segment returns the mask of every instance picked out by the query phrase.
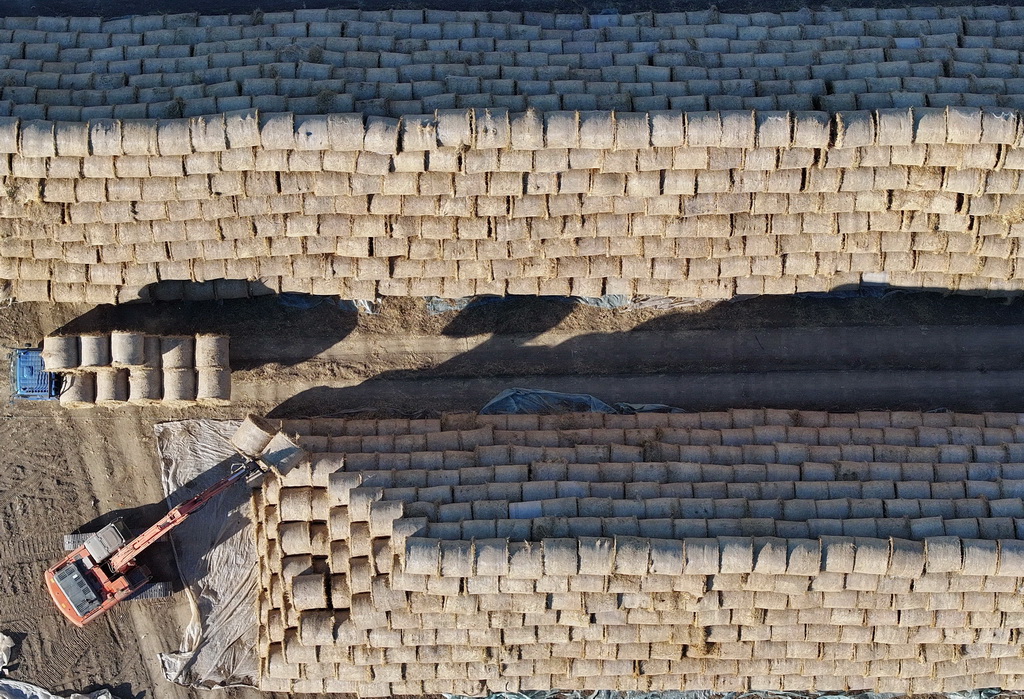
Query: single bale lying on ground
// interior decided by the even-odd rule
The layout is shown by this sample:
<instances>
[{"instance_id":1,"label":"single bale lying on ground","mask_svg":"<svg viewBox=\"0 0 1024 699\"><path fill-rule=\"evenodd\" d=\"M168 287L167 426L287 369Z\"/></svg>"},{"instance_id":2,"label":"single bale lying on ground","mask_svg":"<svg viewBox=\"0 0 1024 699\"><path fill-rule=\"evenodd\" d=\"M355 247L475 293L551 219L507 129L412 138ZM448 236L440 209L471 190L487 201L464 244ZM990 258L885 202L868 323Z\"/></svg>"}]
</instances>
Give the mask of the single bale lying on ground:
<instances>
[{"instance_id":1,"label":"single bale lying on ground","mask_svg":"<svg viewBox=\"0 0 1024 699\"><path fill-rule=\"evenodd\" d=\"M250 414L239 426L230 441L233 447L245 456L256 458L264 452L274 436L278 431L269 421L262 417Z\"/></svg>"},{"instance_id":2,"label":"single bale lying on ground","mask_svg":"<svg viewBox=\"0 0 1024 699\"><path fill-rule=\"evenodd\" d=\"M70 336L50 336L43 338L42 357L46 370L53 372L77 368L80 363L80 339L77 335Z\"/></svg>"},{"instance_id":3,"label":"single bale lying on ground","mask_svg":"<svg viewBox=\"0 0 1024 699\"><path fill-rule=\"evenodd\" d=\"M217 367L204 367L200 366L197 370L198 383L197 388L197 399L203 402L215 404L226 404L230 402L231 394L231 370L223 366Z\"/></svg>"},{"instance_id":4,"label":"single bale lying on ground","mask_svg":"<svg viewBox=\"0 0 1024 699\"><path fill-rule=\"evenodd\" d=\"M195 366L199 368L229 368L229 337L222 335L201 334L195 337Z\"/></svg>"},{"instance_id":5,"label":"single bale lying on ground","mask_svg":"<svg viewBox=\"0 0 1024 699\"><path fill-rule=\"evenodd\" d=\"M139 366L144 364L146 359L146 337L140 333L116 331L111 333L111 356L112 364L116 366Z\"/></svg>"},{"instance_id":6,"label":"single bale lying on ground","mask_svg":"<svg viewBox=\"0 0 1024 699\"><path fill-rule=\"evenodd\" d=\"M106 334L89 334L80 336L80 367L105 367L111 364L111 343L110 336Z\"/></svg>"},{"instance_id":7,"label":"single bale lying on ground","mask_svg":"<svg viewBox=\"0 0 1024 699\"><path fill-rule=\"evenodd\" d=\"M123 368L101 368L96 371L95 388L95 398L97 403L122 403L127 401L129 397L129 377L128 370Z\"/></svg>"},{"instance_id":8,"label":"single bale lying on ground","mask_svg":"<svg viewBox=\"0 0 1024 699\"><path fill-rule=\"evenodd\" d=\"M164 367L163 372L163 401L190 402L196 400L196 371L191 368L180 368L176 369Z\"/></svg>"},{"instance_id":9,"label":"single bale lying on ground","mask_svg":"<svg viewBox=\"0 0 1024 699\"><path fill-rule=\"evenodd\" d=\"M168 336L160 338L162 367L166 369L192 369L195 365L195 338L191 336Z\"/></svg>"},{"instance_id":10,"label":"single bale lying on ground","mask_svg":"<svg viewBox=\"0 0 1024 699\"><path fill-rule=\"evenodd\" d=\"M78 372L78 373L66 375L64 388L59 398L60 405L68 407L83 407L91 405L95 402L96 390L95 374L91 372Z\"/></svg>"},{"instance_id":11,"label":"single bale lying on ground","mask_svg":"<svg viewBox=\"0 0 1024 699\"><path fill-rule=\"evenodd\" d=\"M128 398L129 402L138 403L155 402L160 400L162 395L162 373L160 369L141 366L131 367L128 373L128 381L129 385Z\"/></svg>"}]
</instances>

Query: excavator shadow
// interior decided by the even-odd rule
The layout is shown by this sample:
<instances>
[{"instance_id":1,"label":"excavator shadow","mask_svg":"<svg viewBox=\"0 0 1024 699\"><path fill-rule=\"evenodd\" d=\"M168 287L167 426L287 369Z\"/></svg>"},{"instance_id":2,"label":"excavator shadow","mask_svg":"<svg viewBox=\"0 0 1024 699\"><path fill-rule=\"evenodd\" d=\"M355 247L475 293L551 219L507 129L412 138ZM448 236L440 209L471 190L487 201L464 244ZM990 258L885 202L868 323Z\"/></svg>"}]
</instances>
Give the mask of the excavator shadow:
<instances>
[{"instance_id":1,"label":"excavator shadow","mask_svg":"<svg viewBox=\"0 0 1024 699\"><path fill-rule=\"evenodd\" d=\"M208 471L196 476L174 491L169 498L156 502L110 510L85 523L72 533L81 534L96 532L117 519L121 518L136 537L169 512L168 501L177 504L195 495L229 472L232 465L238 462L237 457L229 457ZM138 561L150 569L154 582L164 582L170 584L174 593L184 588L174 548L166 535L138 555ZM210 504L230 513L221 524L219 540L227 539L246 525L245 519L237 515L237 508L252 495L245 483L238 483ZM186 560L181 563L189 569L189 578L195 579L203 574L206 564L204 560ZM187 536L190 522L180 524L178 534Z\"/></svg>"}]
</instances>

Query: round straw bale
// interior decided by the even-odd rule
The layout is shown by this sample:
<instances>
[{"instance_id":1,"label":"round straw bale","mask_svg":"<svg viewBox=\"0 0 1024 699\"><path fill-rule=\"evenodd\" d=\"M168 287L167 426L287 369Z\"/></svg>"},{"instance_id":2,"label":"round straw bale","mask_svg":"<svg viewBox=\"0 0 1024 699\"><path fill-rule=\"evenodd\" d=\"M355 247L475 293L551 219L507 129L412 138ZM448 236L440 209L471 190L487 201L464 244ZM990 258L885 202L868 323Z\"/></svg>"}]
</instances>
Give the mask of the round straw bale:
<instances>
[{"instance_id":1,"label":"round straw bale","mask_svg":"<svg viewBox=\"0 0 1024 699\"><path fill-rule=\"evenodd\" d=\"M947 107L946 123L947 129L947 143L958 144L976 144L981 142L982 130L982 113L979 108L971 107Z\"/></svg>"},{"instance_id":2,"label":"round straw bale","mask_svg":"<svg viewBox=\"0 0 1024 699\"><path fill-rule=\"evenodd\" d=\"M42 348L42 357L46 370L53 372L77 368L79 364L80 351L79 353L80 338L76 335L68 336L49 336L44 338Z\"/></svg>"},{"instance_id":3,"label":"round straw bale","mask_svg":"<svg viewBox=\"0 0 1024 699\"><path fill-rule=\"evenodd\" d=\"M615 548L613 539L607 538L579 537L579 555L580 575L597 575L601 576L610 575L614 572Z\"/></svg>"},{"instance_id":4,"label":"round straw bale","mask_svg":"<svg viewBox=\"0 0 1024 699\"><path fill-rule=\"evenodd\" d=\"M367 152L388 155L393 155L397 153L400 130L400 123L397 119L375 116L369 116L366 121L366 129L364 137L364 148Z\"/></svg>"},{"instance_id":5,"label":"round straw bale","mask_svg":"<svg viewBox=\"0 0 1024 699\"><path fill-rule=\"evenodd\" d=\"M614 573L622 575L644 575L650 570L650 539L635 537L615 537L615 566Z\"/></svg>"},{"instance_id":6,"label":"round straw bale","mask_svg":"<svg viewBox=\"0 0 1024 699\"><path fill-rule=\"evenodd\" d=\"M197 399L204 402L220 404L226 404L230 402L231 394L231 370L225 367L210 368L202 367L197 370Z\"/></svg>"},{"instance_id":7,"label":"round straw bale","mask_svg":"<svg viewBox=\"0 0 1024 699\"><path fill-rule=\"evenodd\" d=\"M855 548L854 573L876 575L884 575L888 572L891 556L891 542L886 539L856 537L855 542Z\"/></svg>"},{"instance_id":8,"label":"round straw bale","mask_svg":"<svg viewBox=\"0 0 1024 699\"><path fill-rule=\"evenodd\" d=\"M753 571L753 539L748 537L720 537L721 563L721 573L738 574L749 573Z\"/></svg>"},{"instance_id":9,"label":"round straw bale","mask_svg":"<svg viewBox=\"0 0 1024 699\"><path fill-rule=\"evenodd\" d=\"M311 497L311 518L314 520L320 520L327 521L330 517L330 512L332 504L328 491L326 487L314 487Z\"/></svg>"},{"instance_id":10,"label":"round straw bale","mask_svg":"<svg viewBox=\"0 0 1024 699\"><path fill-rule=\"evenodd\" d=\"M114 366L139 366L144 364L145 358L145 336L140 333L117 331L111 333L111 361Z\"/></svg>"},{"instance_id":11,"label":"round straw bale","mask_svg":"<svg viewBox=\"0 0 1024 699\"><path fill-rule=\"evenodd\" d=\"M877 145L884 146L904 146L911 145L913 141L913 110L908 109L881 109L876 112L876 129Z\"/></svg>"},{"instance_id":12,"label":"round straw bale","mask_svg":"<svg viewBox=\"0 0 1024 699\"><path fill-rule=\"evenodd\" d=\"M836 148L844 148L861 147L874 145L875 139L875 125L872 113L865 111L855 111L837 113L835 118L836 128Z\"/></svg>"},{"instance_id":13,"label":"round straw bale","mask_svg":"<svg viewBox=\"0 0 1024 699\"><path fill-rule=\"evenodd\" d=\"M696 146L719 147L722 141L722 126L720 113L716 111L709 112L690 112L686 114L686 131L687 145Z\"/></svg>"},{"instance_id":14,"label":"round straw bale","mask_svg":"<svg viewBox=\"0 0 1024 699\"><path fill-rule=\"evenodd\" d=\"M462 577L467 578L473 575L474 556L472 550L472 541L441 541L440 547L441 563L441 575L447 577Z\"/></svg>"},{"instance_id":15,"label":"round straw bale","mask_svg":"<svg viewBox=\"0 0 1024 699\"><path fill-rule=\"evenodd\" d=\"M718 538L693 538L685 540L685 568L684 573L688 575L718 575L720 568L720 547Z\"/></svg>"},{"instance_id":16,"label":"round straw bale","mask_svg":"<svg viewBox=\"0 0 1024 699\"><path fill-rule=\"evenodd\" d=\"M318 573L307 573L294 577L291 581L291 596L293 605L299 610L324 609L327 605L327 589L326 576Z\"/></svg>"},{"instance_id":17,"label":"round straw bale","mask_svg":"<svg viewBox=\"0 0 1024 699\"><path fill-rule=\"evenodd\" d=\"M147 335L144 339L144 366L156 368L161 366L162 359L161 352L161 338L158 336Z\"/></svg>"},{"instance_id":18,"label":"round straw bale","mask_svg":"<svg viewBox=\"0 0 1024 699\"><path fill-rule=\"evenodd\" d=\"M545 147L549 149L555 149L574 148L579 146L579 136L578 113L571 111L560 111L556 112L549 112L544 115L545 135Z\"/></svg>"},{"instance_id":19,"label":"round straw bale","mask_svg":"<svg viewBox=\"0 0 1024 699\"><path fill-rule=\"evenodd\" d=\"M129 383L128 370L121 368L103 368L96 371L96 403L118 403L127 402L129 395Z\"/></svg>"},{"instance_id":20,"label":"round straw bale","mask_svg":"<svg viewBox=\"0 0 1024 699\"><path fill-rule=\"evenodd\" d=\"M577 538L545 538L542 543L544 574L558 576L575 576L579 571L578 548Z\"/></svg>"},{"instance_id":21,"label":"round straw bale","mask_svg":"<svg viewBox=\"0 0 1024 699\"><path fill-rule=\"evenodd\" d=\"M191 368L195 366L195 336L166 336L160 338L161 363L164 369L180 369Z\"/></svg>"},{"instance_id":22,"label":"round straw bale","mask_svg":"<svg viewBox=\"0 0 1024 699\"><path fill-rule=\"evenodd\" d=\"M913 110L914 122L914 142L920 144L942 145L946 143L946 110L942 108L917 108Z\"/></svg>"},{"instance_id":23,"label":"round straw bale","mask_svg":"<svg viewBox=\"0 0 1024 699\"><path fill-rule=\"evenodd\" d=\"M458 148L471 145L473 137L472 131L471 112L467 109L453 109L449 110L438 110L436 117L436 133L438 146L447 148Z\"/></svg>"},{"instance_id":24,"label":"round straw bale","mask_svg":"<svg viewBox=\"0 0 1024 699\"><path fill-rule=\"evenodd\" d=\"M249 413L236 430L230 441L233 447L243 455L255 458L262 454L278 430L269 421L262 417Z\"/></svg>"},{"instance_id":25,"label":"round straw bale","mask_svg":"<svg viewBox=\"0 0 1024 699\"><path fill-rule=\"evenodd\" d=\"M109 366L111 362L110 343L110 336L107 334L87 334L80 336L80 366L85 367L102 367Z\"/></svg>"},{"instance_id":26,"label":"round straw bale","mask_svg":"<svg viewBox=\"0 0 1024 699\"><path fill-rule=\"evenodd\" d=\"M308 487L287 487L281 489L279 495L279 513L282 521L310 521L312 513L312 497L313 489Z\"/></svg>"},{"instance_id":27,"label":"round straw bale","mask_svg":"<svg viewBox=\"0 0 1024 699\"><path fill-rule=\"evenodd\" d=\"M310 542L310 530L309 521L303 522L283 522L278 529L278 540L281 546L282 552L286 555L309 554L311 549Z\"/></svg>"},{"instance_id":28,"label":"round straw bale","mask_svg":"<svg viewBox=\"0 0 1024 699\"><path fill-rule=\"evenodd\" d=\"M957 537L947 537L931 537L924 540L926 569L927 573L960 572L963 567L963 559L961 539Z\"/></svg>"},{"instance_id":29,"label":"round straw bale","mask_svg":"<svg viewBox=\"0 0 1024 699\"><path fill-rule=\"evenodd\" d=\"M136 366L129 369L128 379L129 385L128 400L135 403L160 401L162 394L162 371L155 368Z\"/></svg>"},{"instance_id":30,"label":"round straw bale","mask_svg":"<svg viewBox=\"0 0 1024 699\"><path fill-rule=\"evenodd\" d=\"M750 111L723 111L721 115L723 135L722 147L751 149L755 147L756 139L756 128L754 112Z\"/></svg>"},{"instance_id":31,"label":"round straw bale","mask_svg":"<svg viewBox=\"0 0 1024 699\"><path fill-rule=\"evenodd\" d=\"M326 522L310 522L310 548L312 556L326 560L330 555L331 540L328 526Z\"/></svg>"},{"instance_id":32,"label":"round straw bale","mask_svg":"<svg viewBox=\"0 0 1024 699\"><path fill-rule=\"evenodd\" d=\"M81 372L73 374L64 374L64 386L59 401L62 406L73 407L79 407L93 404L95 400L95 374L91 372Z\"/></svg>"},{"instance_id":33,"label":"round straw bale","mask_svg":"<svg viewBox=\"0 0 1024 699\"><path fill-rule=\"evenodd\" d=\"M405 572L411 575L438 575L440 570L440 540L431 538L411 537L406 540L405 551Z\"/></svg>"},{"instance_id":34,"label":"round straw bale","mask_svg":"<svg viewBox=\"0 0 1024 699\"><path fill-rule=\"evenodd\" d=\"M475 542L476 574L480 576L498 576L507 575L509 570L509 539L495 539L480 539Z\"/></svg>"},{"instance_id":35,"label":"round straw bale","mask_svg":"<svg viewBox=\"0 0 1024 699\"><path fill-rule=\"evenodd\" d=\"M163 400L170 402L185 402L194 401L196 397L196 373L194 369L190 368L174 369L165 367L162 371L163 395Z\"/></svg>"},{"instance_id":36,"label":"round straw bale","mask_svg":"<svg viewBox=\"0 0 1024 699\"><path fill-rule=\"evenodd\" d=\"M509 115L507 109L485 109L474 111L475 148L480 149L508 148L510 142L510 132Z\"/></svg>"},{"instance_id":37,"label":"round straw bale","mask_svg":"<svg viewBox=\"0 0 1024 699\"><path fill-rule=\"evenodd\" d=\"M299 617L299 635L302 646L331 646L334 642L335 615L333 610L327 610L318 608L302 612ZM333 669L333 665L328 665L329 668Z\"/></svg>"},{"instance_id":38,"label":"round straw bale","mask_svg":"<svg viewBox=\"0 0 1024 699\"><path fill-rule=\"evenodd\" d=\"M793 141L792 145L796 148L826 148L830 145L831 135L831 121L829 115L823 112L796 112L794 116Z\"/></svg>"},{"instance_id":39,"label":"round straw bale","mask_svg":"<svg viewBox=\"0 0 1024 699\"><path fill-rule=\"evenodd\" d=\"M786 574L791 575L815 575L819 573L821 568L821 544L819 540L803 539L787 539L787 565Z\"/></svg>"},{"instance_id":40,"label":"round straw bale","mask_svg":"<svg viewBox=\"0 0 1024 699\"><path fill-rule=\"evenodd\" d=\"M677 576L682 574L684 559L683 542L675 539L653 539L651 543L651 573L658 575L664 575Z\"/></svg>"},{"instance_id":41,"label":"round straw bale","mask_svg":"<svg viewBox=\"0 0 1024 699\"><path fill-rule=\"evenodd\" d=\"M619 150L633 150L650 148L651 142L651 129L647 113L615 113L615 130L614 149Z\"/></svg>"},{"instance_id":42,"label":"round straw bale","mask_svg":"<svg viewBox=\"0 0 1024 699\"><path fill-rule=\"evenodd\" d=\"M312 572L313 562L313 558L308 553L290 554L285 553L284 557L281 562L282 575L285 579L290 580L298 576Z\"/></svg>"},{"instance_id":43,"label":"round straw bale","mask_svg":"<svg viewBox=\"0 0 1024 699\"><path fill-rule=\"evenodd\" d=\"M528 541L524 542L514 542L509 543L509 557L510 563L509 578L539 580L543 575L543 560L540 546Z\"/></svg>"},{"instance_id":44,"label":"round straw bale","mask_svg":"<svg viewBox=\"0 0 1024 699\"><path fill-rule=\"evenodd\" d=\"M400 519L403 515L404 506L402 502L386 500L374 502L370 503L370 516L369 521L371 536L375 538L380 537L387 537L391 535L395 519Z\"/></svg>"},{"instance_id":45,"label":"round straw bale","mask_svg":"<svg viewBox=\"0 0 1024 699\"><path fill-rule=\"evenodd\" d=\"M544 148L544 135L543 122L535 110L531 109L525 112L510 115L510 125L511 147L516 150L539 150Z\"/></svg>"},{"instance_id":46,"label":"round straw bale","mask_svg":"<svg viewBox=\"0 0 1024 699\"><path fill-rule=\"evenodd\" d=\"M786 574L787 568L787 561L788 547L785 539L770 537L754 538L754 552L755 556L753 572L761 574L774 575Z\"/></svg>"},{"instance_id":47,"label":"round straw bale","mask_svg":"<svg viewBox=\"0 0 1024 699\"><path fill-rule=\"evenodd\" d=\"M656 111L649 114L651 129L651 139L653 147L678 147L684 145L685 137L683 115L682 111Z\"/></svg>"},{"instance_id":48,"label":"round straw bale","mask_svg":"<svg viewBox=\"0 0 1024 699\"><path fill-rule=\"evenodd\" d=\"M852 537L839 537L827 536L821 537L823 569L827 572L852 573L855 561L855 543Z\"/></svg>"},{"instance_id":49,"label":"round straw bale","mask_svg":"<svg viewBox=\"0 0 1024 699\"><path fill-rule=\"evenodd\" d=\"M998 564L996 575L1007 577L1020 577L1022 569L1024 571L1024 542L1016 539L1005 539L999 541ZM972 570L967 568L965 565L965 570Z\"/></svg>"},{"instance_id":50,"label":"round straw bale","mask_svg":"<svg viewBox=\"0 0 1024 699\"><path fill-rule=\"evenodd\" d=\"M962 540L963 570L971 575L984 576L996 575L1000 562L1000 552L996 541L990 540L966 539Z\"/></svg>"},{"instance_id":51,"label":"round straw bale","mask_svg":"<svg viewBox=\"0 0 1024 699\"><path fill-rule=\"evenodd\" d=\"M195 337L195 366L200 368L229 367L229 337L225 335L201 334Z\"/></svg>"},{"instance_id":52,"label":"round straw bale","mask_svg":"<svg viewBox=\"0 0 1024 699\"><path fill-rule=\"evenodd\" d=\"M261 456L263 460L272 465L280 474L285 475L296 466L307 460L307 454L290 438L281 432L277 432L272 438Z\"/></svg>"},{"instance_id":53,"label":"round straw bale","mask_svg":"<svg viewBox=\"0 0 1024 699\"><path fill-rule=\"evenodd\" d=\"M923 542L913 541L903 539L893 538L891 542L891 554L888 575L899 578L918 578L923 571L925 560L925 551Z\"/></svg>"}]
</instances>

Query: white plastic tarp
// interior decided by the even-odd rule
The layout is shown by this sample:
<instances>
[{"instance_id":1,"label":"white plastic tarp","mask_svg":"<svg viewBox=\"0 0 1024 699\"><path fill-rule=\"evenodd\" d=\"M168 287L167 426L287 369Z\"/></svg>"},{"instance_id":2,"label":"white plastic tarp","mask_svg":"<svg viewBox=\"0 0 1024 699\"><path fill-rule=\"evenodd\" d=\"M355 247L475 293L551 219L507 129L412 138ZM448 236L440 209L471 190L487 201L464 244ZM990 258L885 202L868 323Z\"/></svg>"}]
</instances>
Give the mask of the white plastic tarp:
<instances>
[{"instance_id":1,"label":"white plastic tarp","mask_svg":"<svg viewBox=\"0 0 1024 699\"><path fill-rule=\"evenodd\" d=\"M178 651L161 655L162 670L169 681L191 687L255 686L258 675L257 635L258 623L256 612L258 578L250 500L252 491L243 483L238 483L212 501L172 532L170 537L182 580L193 603L193 616ZM239 460L228 440L240 422L199 419L158 424L155 430L162 467L162 483L168 506L172 507L202 491L229 473L231 465Z\"/></svg>"}]
</instances>

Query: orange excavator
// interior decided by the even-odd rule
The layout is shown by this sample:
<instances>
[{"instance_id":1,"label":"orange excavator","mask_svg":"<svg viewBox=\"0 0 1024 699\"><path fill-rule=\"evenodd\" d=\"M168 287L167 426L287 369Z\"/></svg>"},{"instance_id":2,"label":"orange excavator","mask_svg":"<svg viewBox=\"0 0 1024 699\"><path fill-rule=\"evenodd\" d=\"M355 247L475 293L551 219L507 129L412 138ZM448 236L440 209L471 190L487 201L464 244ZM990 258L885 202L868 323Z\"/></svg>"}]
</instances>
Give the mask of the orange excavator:
<instances>
[{"instance_id":1,"label":"orange excavator","mask_svg":"<svg viewBox=\"0 0 1024 699\"><path fill-rule=\"evenodd\" d=\"M234 466L229 474L202 492L176 506L157 522L133 539L122 518L118 519L92 534L84 536L84 540L43 575L48 592L60 611L75 625L81 627L100 616L120 602L133 597L162 596L163 585L151 583L152 576L148 568L136 559L140 554L186 520L214 498L241 480L251 484L261 479L269 469L282 474L306 457L305 452L281 432L276 432L263 418L248 416L231 441L244 460Z\"/></svg>"}]
</instances>

